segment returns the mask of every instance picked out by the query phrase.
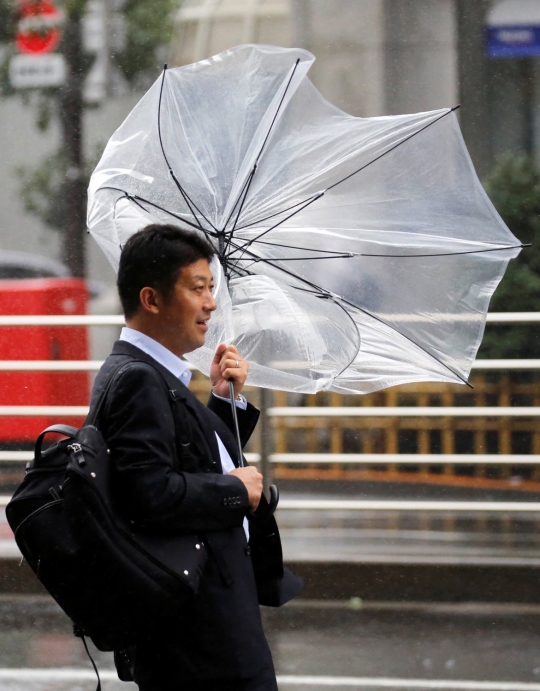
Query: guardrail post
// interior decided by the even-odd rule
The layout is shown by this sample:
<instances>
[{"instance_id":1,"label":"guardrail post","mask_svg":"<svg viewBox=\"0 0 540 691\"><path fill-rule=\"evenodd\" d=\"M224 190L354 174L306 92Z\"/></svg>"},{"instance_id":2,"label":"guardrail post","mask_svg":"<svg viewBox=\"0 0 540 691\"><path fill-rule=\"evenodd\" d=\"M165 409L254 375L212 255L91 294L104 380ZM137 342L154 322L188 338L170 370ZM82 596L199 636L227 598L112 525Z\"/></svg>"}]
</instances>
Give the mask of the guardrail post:
<instances>
[{"instance_id":1,"label":"guardrail post","mask_svg":"<svg viewBox=\"0 0 540 691\"><path fill-rule=\"evenodd\" d=\"M273 392L265 388L260 388L260 418L259 422L260 436L260 471L264 478L264 487L265 492L272 483L272 472L270 460L270 456L272 452L272 436L271 421L267 411L272 405L272 400Z\"/></svg>"}]
</instances>

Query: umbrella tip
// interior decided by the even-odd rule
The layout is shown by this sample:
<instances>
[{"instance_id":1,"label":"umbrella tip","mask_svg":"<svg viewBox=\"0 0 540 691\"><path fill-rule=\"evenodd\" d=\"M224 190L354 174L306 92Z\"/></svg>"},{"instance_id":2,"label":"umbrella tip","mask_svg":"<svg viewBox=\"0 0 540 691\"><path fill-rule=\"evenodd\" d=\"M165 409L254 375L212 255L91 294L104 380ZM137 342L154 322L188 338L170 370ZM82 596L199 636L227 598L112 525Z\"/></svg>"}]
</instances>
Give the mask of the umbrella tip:
<instances>
[{"instance_id":1,"label":"umbrella tip","mask_svg":"<svg viewBox=\"0 0 540 691\"><path fill-rule=\"evenodd\" d=\"M460 108L461 106L461 104L457 104L457 105L452 108L451 107L451 112L453 112Z\"/></svg>"},{"instance_id":2,"label":"umbrella tip","mask_svg":"<svg viewBox=\"0 0 540 691\"><path fill-rule=\"evenodd\" d=\"M168 65L169 64L165 63L163 68L165 72L167 70L168 66Z\"/></svg>"}]
</instances>

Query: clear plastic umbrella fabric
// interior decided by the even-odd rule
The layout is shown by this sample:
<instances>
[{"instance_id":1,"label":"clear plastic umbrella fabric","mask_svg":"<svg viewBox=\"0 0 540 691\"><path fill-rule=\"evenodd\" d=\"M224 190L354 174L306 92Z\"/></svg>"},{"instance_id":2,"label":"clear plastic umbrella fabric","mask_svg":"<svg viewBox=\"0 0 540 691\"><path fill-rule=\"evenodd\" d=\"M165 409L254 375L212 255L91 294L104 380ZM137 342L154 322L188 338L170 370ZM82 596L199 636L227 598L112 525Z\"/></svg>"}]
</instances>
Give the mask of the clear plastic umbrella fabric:
<instances>
[{"instance_id":1,"label":"clear plastic umbrella fabric","mask_svg":"<svg viewBox=\"0 0 540 691\"><path fill-rule=\"evenodd\" d=\"M89 184L88 228L115 268L118 264L122 245L134 233L149 223L172 223L205 235L220 253L213 265L218 305L204 346L186 357L206 374L215 348L220 342L234 343L250 364L249 384L310 394L325 389L363 394L401 383L428 381L465 383L483 335L489 301L509 262L522 248L494 209L477 178L452 109L386 117L358 118L344 113L326 101L306 76L315 58L305 50L247 44L189 66L165 70L110 139Z\"/></svg>"}]
</instances>

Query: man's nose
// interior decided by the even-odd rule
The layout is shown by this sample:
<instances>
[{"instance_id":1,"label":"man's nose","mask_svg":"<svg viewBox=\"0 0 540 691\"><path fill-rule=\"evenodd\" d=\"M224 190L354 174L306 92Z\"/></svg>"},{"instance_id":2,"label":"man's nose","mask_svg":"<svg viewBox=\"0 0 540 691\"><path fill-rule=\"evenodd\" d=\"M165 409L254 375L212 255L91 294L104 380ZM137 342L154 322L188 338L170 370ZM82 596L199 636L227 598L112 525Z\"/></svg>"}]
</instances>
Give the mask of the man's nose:
<instances>
[{"instance_id":1,"label":"man's nose","mask_svg":"<svg viewBox=\"0 0 540 691\"><path fill-rule=\"evenodd\" d=\"M217 303L211 291L208 291L207 297L204 304L204 309L208 311L214 311L217 307Z\"/></svg>"}]
</instances>

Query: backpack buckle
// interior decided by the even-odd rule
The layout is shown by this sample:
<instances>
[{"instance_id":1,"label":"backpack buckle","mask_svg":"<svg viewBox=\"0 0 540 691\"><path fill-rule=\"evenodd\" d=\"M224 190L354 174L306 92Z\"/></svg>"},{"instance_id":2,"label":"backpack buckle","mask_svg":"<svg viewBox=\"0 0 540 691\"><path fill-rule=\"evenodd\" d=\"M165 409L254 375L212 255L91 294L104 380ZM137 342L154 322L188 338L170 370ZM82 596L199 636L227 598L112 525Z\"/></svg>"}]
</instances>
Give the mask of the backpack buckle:
<instances>
[{"instance_id":1,"label":"backpack buckle","mask_svg":"<svg viewBox=\"0 0 540 691\"><path fill-rule=\"evenodd\" d=\"M76 442L67 446L67 448L73 455L75 459L80 465L84 465L86 462L82 450L82 445Z\"/></svg>"}]
</instances>

